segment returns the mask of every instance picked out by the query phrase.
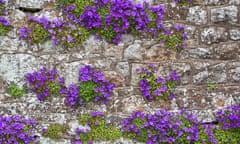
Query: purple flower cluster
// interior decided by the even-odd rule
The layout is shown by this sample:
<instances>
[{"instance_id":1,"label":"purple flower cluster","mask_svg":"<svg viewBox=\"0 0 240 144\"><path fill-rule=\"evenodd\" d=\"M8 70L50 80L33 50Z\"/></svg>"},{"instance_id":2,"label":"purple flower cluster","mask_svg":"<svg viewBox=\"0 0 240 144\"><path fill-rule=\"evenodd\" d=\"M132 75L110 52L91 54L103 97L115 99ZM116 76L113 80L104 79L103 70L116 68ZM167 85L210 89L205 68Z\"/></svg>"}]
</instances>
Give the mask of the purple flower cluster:
<instances>
[{"instance_id":1,"label":"purple flower cluster","mask_svg":"<svg viewBox=\"0 0 240 144\"><path fill-rule=\"evenodd\" d=\"M136 71L138 74L140 79L139 83L140 89L143 95L143 97L149 100L162 99L166 100L174 98L174 93L173 95L172 90L175 86L176 81L180 80L179 79L178 75L174 72L173 72L169 75L165 77L159 76L156 77L155 75L156 71L153 65L151 64L149 64L147 68L142 68L141 70L137 69Z\"/></svg>"},{"instance_id":2,"label":"purple flower cluster","mask_svg":"<svg viewBox=\"0 0 240 144\"><path fill-rule=\"evenodd\" d=\"M34 120L28 119L23 118L19 116L11 116L13 117L5 116L1 116L0 114L0 143L3 144L15 144L19 143L30 144L37 144L39 140L34 136L33 129L36 125L36 123Z\"/></svg>"},{"instance_id":3,"label":"purple flower cluster","mask_svg":"<svg viewBox=\"0 0 240 144\"><path fill-rule=\"evenodd\" d=\"M28 26L24 26L19 29L20 37L23 40L25 40L31 43L39 43L44 42L47 40L51 40L53 45L60 45L68 47L73 47L77 44L75 43L80 43L85 39L86 35L88 35L85 29L75 22L77 21L71 20L73 16L71 15L68 16L69 20L65 21L64 21L60 19L49 20L46 16L36 17L29 15L28 18ZM67 9L67 10L71 9L71 7ZM84 36L82 37L79 36Z\"/></svg>"},{"instance_id":4,"label":"purple flower cluster","mask_svg":"<svg viewBox=\"0 0 240 144\"><path fill-rule=\"evenodd\" d=\"M1 32L0 33L6 34L4 33L7 32L9 29L11 25L9 21L8 21L4 15L5 15L6 11L4 4L5 6L5 0L0 0L0 26Z\"/></svg>"},{"instance_id":5,"label":"purple flower cluster","mask_svg":"<svg viewBox=\"0 0 240 144\"><path fill-rule=\"evenodd\" d=\"M102 73L102 72L95 71L90 65L86 65L79 69L79 84L72 84L68 87L66 91L66 95L65 104L69 106L70 107L74 106L81 105L84 103L93 102L99 102L99 100L102 104L106 104L107 100L109 99L112 92L115 86L114 84L108 82L104 77Z\"/></svg>"},{"instance_id":6,"label":"purple flower cluster","mask_svg":"<svg viewBox=\"0 0 240 144\"><path fill-rule=\"evenodd\" d=\"M122 124L122 130L126 135L127 136L134 139L138 141L145 142L149 144L162 143L189 143L194 141L198 141L199 132L198 127L199 129L199 123L196 117L193 115L189 113L182 111L178 112L180 113L175 113L164 110L159 110L152 115L150 114L145 114L141 112L137 111L138 112L134 112L127 118L126 118Z\"/></svg>"},{"instance_id":7,"label":"purple flower cluster","mask_svg":"<svg viewBox=\"0 0 240 144\"><path fill-rule=\"evenodd\" d=\"M36 93L39 100L42 101L43 101L48 97L52 95L57 96L65 93L65 85L64 78L59 76L58 72L54 70L48 69L45 66L38 71L39 72L27 73L25 76L27 83L28 83L30 92L32 92Z\"/></svg>"},{"instance_id":8,"label":"purple flower cluster","mask_svg":"<svg viewBox=\"0 0 240 144\"><path fill-rule=\"evenodd\" d=\"M236 106L227 107L227 109L225 110L219 110L216 115L216 119L222 126L222 128L226 130L231 129L239 129L240 131L240 105L234 105Z\"/></svg>"}]
</instances>

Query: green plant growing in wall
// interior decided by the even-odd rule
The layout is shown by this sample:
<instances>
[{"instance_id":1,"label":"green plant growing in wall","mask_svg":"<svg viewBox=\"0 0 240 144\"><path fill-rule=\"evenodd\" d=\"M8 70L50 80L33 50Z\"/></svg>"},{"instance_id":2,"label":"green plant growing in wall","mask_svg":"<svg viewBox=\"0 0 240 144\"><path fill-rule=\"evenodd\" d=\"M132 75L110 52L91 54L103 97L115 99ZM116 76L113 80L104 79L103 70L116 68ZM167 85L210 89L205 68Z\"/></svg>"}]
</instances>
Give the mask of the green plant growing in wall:
<instances>
[{"instance_id":1,"label":"green plant growing in wall","mask_svg":"<svg viewBox=\"0 0 240 144\"><path fill-rule=\"evenodd\" d=\"M87 125L90 127L90 131L89 129L76 129L76 137L79 137L74 140L75 141L80 141L85 144L86 142L86 144L91 141L95 141L99 140L104 141L112 141L118 139L122 136L122 132L120 131L121 130L105 123L105 118L104 113L100 112L93 112L89 115L80 115L78 118L79 124L83 125Z\"/></svg>"},{"instance_id":2,"label":"green plant growing in wall","mask_svg":"<svg viewBox=\"0 0 240 144\"><path fill-rule=\"evenodd\" d=\"M51 139L55 139L53 140L60 139L61 139L64 133L66 133L68 129L67 127L58 123L54 123L56 124L52 124L48 126L48 128L43 130L43 136L45 137L49 137Z\"/></svg>"},{"instance_id":3,"label":"green plant growing in wall","mask_svg":"<svg viewBox=\"0 0 240 144\"><path fill-rule=\"evenodd\" d=\"M215 90L217 86L216 87L216 83L212 82L209 82L211 83L207 83L209 84L207 85L209 90Z\"/></svg>"},{"instance_id":4,"label":"green plant growing in wall","mask_svg":"<svg viewBox=\"0 0 240 144\"><path fill-rule=\"evenodd\" d=\"M27 93L27 89L21 88L16 84L12 83L12 85L11 83L7 90L7 93L13 97L18 98L22 97L23 95Z\"/></svg>"}]
</instances>

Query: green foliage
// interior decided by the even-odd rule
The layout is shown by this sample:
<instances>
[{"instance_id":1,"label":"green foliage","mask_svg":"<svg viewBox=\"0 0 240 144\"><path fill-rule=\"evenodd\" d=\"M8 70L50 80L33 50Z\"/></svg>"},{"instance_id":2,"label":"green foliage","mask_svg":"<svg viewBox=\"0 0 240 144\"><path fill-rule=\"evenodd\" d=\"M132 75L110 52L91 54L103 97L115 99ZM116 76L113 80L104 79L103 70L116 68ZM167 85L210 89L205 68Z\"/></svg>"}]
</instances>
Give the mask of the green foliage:
<instances>
[{"instance_id":1,"label":"green foliage","mask_svg":"<svg viewBox=\"0 0 240 144\"><path fill-rule=\"evenodd\" d=\"M72 12L74 16L78 18L81 13L83 12L85 7L87 6L94 5L94 0L57 0L57 3L60 4L61 7L61 4L65 6L69 6L70 5L75 4L76 8L75 9L70 11L71 12Z\"/></svg>"},{"instance_id":2,"label":"green foliage","mask_svg":"<svg viewBox=\"0 0 240 144\"><path fill-rule=\"evenodd\" d=\"M43 136L46 137L48 137L55 140L56 139L61 139L63 134L67 132L67 127L57 123L53 124L52 124L48 126L48 128L44 133L43 131Z\"/></svg>"},{"instance_id":3,"label":"green foliage","mask_svg":"<svg viewBox=\"0 0 240 144\"><path fill-rule=\"evenodd\" d=\"M78 117L79 124L81 124L88 125L90 128L90 132L88 133L82 133L80 134L80 138L83 143L86 143L91 140L93 141L97 140L106 141L110 141L118 139L122 136L122 132L119 129L105 123L105 119L103 116L102 118L98 117L94 117L87 115L82 115Z\"/></svg>"},{"instance_id":4,"label":"green foliage","mask_svg":"<svg viewBox=\"0 0 240 144\"><path fill-rule=\"evenodd\" d=\"M184 39L181 36L182 32L180 31L175 31L173 28L170 35L165 34L167 35L165 35L163 34L158 36L158 40L162 41L163 43L164 41L165 46L174 50L177 51L181 50L182 44L184 43Z\"/></svg>"},{"instance_id":5,"label":"green foliage","mask_svg":"<svg viewBox=\"0 0 240 144\"><path fill-rule=\"evenodd\" d=\"M187 1L189 0L178 0L177 4L184 5L193 5L193 4L195 0Z\"/></svg>"},{"instance_id":6,"label":"green foliage","mask_svg":"<svg viewBox=\"0 0 240 144\"><path fill-rule=\"evenodd\" d=\"M215 131L214 135L218 142L218 144L239 144L240 140L240 129L238 128L234 129L222 130L215 130Z\"/></svg>"},{"instance_id":7,"label":"green foliage","mask_svg":"<svg viewBox=\"0 0 240 144\"><path fill-rule=\"evenodd\" d=\"M210 82L212 83L208 83L208 89L210 90L214 90L216 87L216 83Z\"/></svg>"},{"instance_id":8,"label":"green foliage","mask_svg":"<svg viewBox=\"0 0 240 144\"><path fill-rule=\"evenodd\" d=\"M29 22L29 24L28 28L32 30L32 33L29 35L28 36L30 41L31 39L30 43L39 43L41 44L45 42L50 39L48 35L48 32L40 25L34 22Z\"/></svg>"},{"instance_id":9,"label":"green foliage","mask_svg":"<svg viewBox=\"0 0 240 144\"><path fill-rule=\"evenodd\" d=\"M145 128L140 128L140 126L144 125L144 124L146 121L146 119L142 120L141 118L137 118L133 120L133 122L136 126L136 128L140 130L141 137L139 137L137 133L132 133L134 132L128 133L123 133L123 136L127 138L134 139L135 139L140 142L147 142L148 138L148 134Z\"/></svg>"},{"instance_id":10,"label":"green foliage","mask_svg":"<svg viewBox=\"0 0 240 144\"><path fill-rule=\"evenodd\" d=\"M94 90L97 86L97 84L92 81L88 81L86 82L82 82L80 83L80 87L79 94L84 103L85 103L93 102L94 100L95 95L96 97L96 92L95 94Z\"/></svg>"},{"instance_id":11,"label":"green foliage","mask_svg":"<svg viewBox=\"0 0 240 144\"><path fill-rule=\"evenodd\" d=\"M1 24L0 25L0 35L5 35L10 29L10 27L4 26Z\"/></svg>"},{"instance_id":12,"label":"green foliage","mask_svg":"<svg viewBox=\"0 0 240 144\"><path fill-rule=\"evenodd\" d=\"M22 97L26 92L27 94L27 89L21 88L16 84L11 84L8 88L7 93L13 97L18 98Z\"/></svg>"},{"instance_id":13,"label":"green foliage","mask_svg":"<svg viewBox=\"0 0 240 144\"><path fill-rule=\"evenodd\" d=\"M59 92L62 87L58 84L53 82L49 82L47 85L47 86L49 89L52 95L53 94L54 96L58 96L59 94Z\"/></svg>"}]
</instances>

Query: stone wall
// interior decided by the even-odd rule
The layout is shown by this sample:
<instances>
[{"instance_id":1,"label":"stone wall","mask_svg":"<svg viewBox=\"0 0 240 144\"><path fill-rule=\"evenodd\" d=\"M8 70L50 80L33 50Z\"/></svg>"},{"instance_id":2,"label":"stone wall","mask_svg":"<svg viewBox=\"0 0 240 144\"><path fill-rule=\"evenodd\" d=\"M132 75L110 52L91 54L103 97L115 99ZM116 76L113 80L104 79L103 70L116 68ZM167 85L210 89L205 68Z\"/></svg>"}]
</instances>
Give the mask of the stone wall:
<instances>
[{"instance_id":1,"label":"stone wall","mask_svg":"<svg viewBox=\"0 0 240 144\"><path fill-rule=\"evenodd\" d=\"M8 0L7 6L8 10L8 17L13 26L12 30L5 36L0 36L0 114L18 114L36 119L39 123L39 133L42 127L46 127L48 124L56 122L69 124L73 133L73 128L77 126L76 115L88 111L97 110L108 111L108 121L113 124L118 125L124 117L133 111L138 110L149 112L162 108L173 110L184 108L197 114L203 122L209 122L214 121L213 115L218 109L235 104L240 104L240 0L196 0L193 6L179 6L166 0L149 1L153 4L164 4L167 9L164 23L167 25L176 24L180 24L186 26L186 32L189 38L187 48L178 53L168 49L159 42L153 39L142 36L136 37L126 34L120 44L116 45L108 43L102 40L96 40L92 37L85 41L82 47L71 49L66 49L52 46L50 41L42 45L30 45L23 41L19 40L18 33L18 28L23 25L22 20L27 17L28 11L34 12L34 15L46 15L50 18L63 15L53 9L54 0L31 0L26 1L22 0ZM37 70L43 66L57 69L66 79L66 84L68 85L77 81L78 69L85 64L89 64L103 71L106 77L117 86L111 98L111 100L106 106L96 105L89 105L76 110L66 108L63 104L64 98L54 98L50 101L43 102L39 102L34 94L27 94L19 99L14 99L6 93L7 87L13 82L21 86L24 84L24 74ZM146 65L151 62L159 66L159 72L170 72L174 70L180 75L181 81L179 82L175 91L176 98L169 103L155 102L149 102L143 99L137 85L135 69ZM208 83L216 83L216 89L208 90ZM66 138L56 143L69 143L67 135ZM47 139L42 139L43 143L52 143Z\"/></svg>"}]
</instances>

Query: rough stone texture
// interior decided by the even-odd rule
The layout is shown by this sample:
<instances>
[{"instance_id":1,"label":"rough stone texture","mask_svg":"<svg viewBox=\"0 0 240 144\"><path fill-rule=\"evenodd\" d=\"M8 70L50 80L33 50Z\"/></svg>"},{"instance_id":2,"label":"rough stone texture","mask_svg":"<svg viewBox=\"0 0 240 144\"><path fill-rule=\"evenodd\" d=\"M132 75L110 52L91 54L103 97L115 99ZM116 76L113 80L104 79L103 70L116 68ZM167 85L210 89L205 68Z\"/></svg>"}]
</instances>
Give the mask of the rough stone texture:
<instances>
[{"instance_id":1,"label":"rough stone texture","mask_svg":"<svg viewBox=\"0 0 240 144\"><path fill-rule=\"evenodd\" d=\"M238 19L238 10L237 6L226 6L228 7L224 7L211 9L211 22L214 23L221 23L225 24L227 23L232 24L236 24L238 20L237 17Z\"/></svg>"},{"instance_id":2,"label":"rough stone texture","mask_svg":"<svg viewBox=\"0 0 240 144\"><path fill-rule=\"evenodd\" d=\"M92 111L100 111L107 112L107 117L106 122L115 126L120 127L122 121L132 112L137 110L148 113L152 113L157 110L163 108L174 111L184 108L196 114L202 122L208 122L215 121L214 116L217 110L231 105L240 104L240 24L240 7L240 0L198 0L191 6L180 6L165 0L149 1L154 4L164 4L166 7L166 14L164 18L164 24L169 25L180 24L186 26L185 31L188 37L187 48L183 50L179 53L167 48L160 42L149 37L139 36L133 36L129 34L123 35L123 40L117 45L109 43L103 40L96 40L93 36L84 42L82 46L71 49L67 49L57 46L52 46L50 41L40 45L30 45L23 41L19 40L18 28L24 25L24 20L27 16L28 12L17 9L20 7L30 11L42 9L41 11L32 13L40 18L43 14L52 19L56 17L60 17L63 15L53 8L55 0L25 1L17 0L15 1L7 1L8 15L9 19L12 24L12 30L5 36L0 36L0 115L7 115L19 114L37 120L36 135L39 136L43 144L69 144L71 137L77 127L82 127L77 121L77 115L88 113ZM116 87L107 105L90 104L77 108L67 108L64 104L64 95L52 98L44 102L39 102L35 94L25 94L22 98L16 99L6 93L9 84L15 83L21 86L25 86L24 77L26 73L35 71L44 66L57 69L61 76L65 76L66 86L78 82L78 71L80 67L87 64L91 65L96 69L101 70L109 81L114 83ZM181 77L174 91L175 97L171 102L161 101L148 101L143 98L138 86L138 76L135 72L136 68L146 67L148 63L154 63L158 68L157 74L167 74L174 71ZM71 128L68 133L63 139L56 141L42 137L41 132L42 128L46 128L49 124L58 122L67 125ZM104 144L134 143L133 141L121 138L113 142L94 142ZM213 91L208 88L208 83L215 83L216 87Z\"/></svg>"},{"instance_id":3,"label":"rough stone texture","mask_svg":"<svg viewBox=\"0 0 240 144\"><path fill-rule=\"evenodd\" d=\"M203 9L203 8L199 6L194 6L196 7L191 7L189 10L189 12L186 19L189 23L190 22L194 23L198 25L206 24L207 22L207 11Z\"/></svg>"},{"instance_id":4,"label":"rough stone texture","mask_svg":"<svg viewBox=\"0 0 240 144\"><path fill-rule=\"evenodd\" d=\"M233 40L240 40L240 29L233 29L229 30L230 39Z\"/></svg>"},{"instance_id":5,"label":"rough stone texture","mask_svg":"<svg viewBox=\"0 0 240 144\"><path fill-rule=\"evenodd\" d=\"M217 28L213 27L209 27L211 28L204 28L202 32L201 33L201 41L206 44L210 44L222 42L227 41L228 37L228 34L225 28L215 27Z\"/></svg>"},{"instance_id":6,"label":"rough stone texture","mask_svg":"<svg viewBox=\"0 0 240 144\"><path fill-rule=\"evenodd\" d=\"M16 4L17 6L22 8L35 10L36 9L42 9L44 5L44 0L37 0L39 1L33 0L16 0Z\"/></svg>"}]
</instances>

